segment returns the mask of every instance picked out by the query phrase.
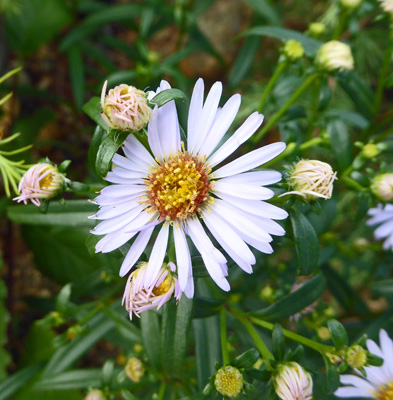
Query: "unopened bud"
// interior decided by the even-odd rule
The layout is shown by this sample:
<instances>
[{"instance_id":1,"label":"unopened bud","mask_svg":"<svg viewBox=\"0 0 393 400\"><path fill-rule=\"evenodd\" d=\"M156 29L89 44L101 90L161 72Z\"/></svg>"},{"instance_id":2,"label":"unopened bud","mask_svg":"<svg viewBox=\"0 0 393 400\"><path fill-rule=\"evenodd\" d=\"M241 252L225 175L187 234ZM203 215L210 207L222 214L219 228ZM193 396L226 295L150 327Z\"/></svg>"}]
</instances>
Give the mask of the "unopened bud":
<instances>
[{"instance_id":1,"label":"unopened bud","mask_svg":"<svg viewBox=\"0 0 393 400\"><path fill-rule=\"evenodd\" d=\"M101 390L95 389L94 389L90 391L89 392L85 398L83 399L86 400L106 400L106 398L104 394Z\"/></svg>"},{"instance_id":2,"label":"unopened bud","mask_svg":"<svg viewBox=\"0 0 393 400\"><path fill-rule=\"evenodd\" d=\"M371 159L377 156L380 152L379 146L373 143L367 143L362 149L362 154L365 158L370 159Z\"/></svg>"},{"instance_id":3,"label":"unopened bud","mask_svg":"<svg viewBox=\"0 0 393 400\"><path fill-rule=\"evenodd\" d=\"M379 199L386 202L393 200L393 173L389 173L380 175L373 179L370 188L373 194Z\"/></svg>"},{"instance_id":4,"label":"unopened bud","mask_svg":"<svg viewBox=\"0 0 393 400\"><path fill-rule=\"evenodd\" d=\"M353 10L355 9L361 4L362 0L341 0L341 3L342 7L348 10Z\"/></svg>"},{"instance_id":5,"label":"unopened bud","mask_svg":"<svg viewBox=\"0 0 393 400\"><path fill-rule=\"evenodd\" d=\"M144 366L142 362L139 358L133 357L128 360L128 361L125 367L125 372L128 378L134 382L136 383L140 381L143 376L145 372L145 370Z\"/></svg>"},{"instance_id":6,"label":"unopened bud","mask_svg":"<svg viewBox=\"0 0 393 400\"><path fill-rule=\"evenodd\" d=\"M312 398L313 381L311 376L302 366L295 362L290 362L279 367L277 376L274 379L275 390L278 397L283 400L311 400Z\"/></svg>"},{"instance_id":7,"label":"unopened bud","mask_svg":"<svg viewBox=\"0 0 393 400\"><path fill-rule=\"evenodd\" d=\"M231 398L236 398L241 392L243 388L243 376L237 368L230 366L226 366L219 369L216 374L214 381L215 386L217 391L224 396Z\"/></svg>"},{"instance_id":8,"label":"unopened bud","mask_svg":"<svg viewBox=\"0 0 393 400\"><path fill-rule=\"evenodd\" d=\"M345 359L347 363L350 367L355 369L359 369L363 367L367 364L367 351L362 347L356 344L346 349Z\"/></svg>"},{"instance_id":9,"label":"unopened bud","mask_svg":"<svg viewBox=\"0 0 393 400\"><path fill-rule=\"evenodd\" d=\"M326 26L322 23L318 22L314 22L310 24L309 29L310 34L314 37L318 37L323 34L326 30Z\"/></svg>"},{"instance_id":10,"label":"unopened bud","mask_svg":"<svg viewBox=\"0 0 393 400\"><path fill-rule=\"evenodd\" d=\"M386 12L389 13L392 18L393 18L393 0L379 0L381 4L382 9Z\"/></svg>"},{"instance_id":11,"label":"unopened bud","mask_svg":"<svg viewBox=\"0 0 393 400\"><path fill-rule=\"evenodd\" d=\"M331 71L338 70L339 71L350 70L354 68L354 62L351 51L350 47L344 43L334 40L335 41L330 41L322 45L318 52L315 60L317 65L323 70L331 72Z\"/></svg>"},{"instance_id":12,"label":"unopened bud","mask_svg":"<svg viewBox=\"0 0 393 400\"><path fill-rule=\"evenodd\" d=\"M295 40L288 40L283 48L283 53L289 61L296 61L303 57L304 55L304 49L302 45L299 41Z\"/></svg>"},{"instance_id":13,"label":"unopened bud","mask_svg":"<svg viewBox=\"0 0 393 400\"><path fill-rule=\"evenodd\" d=\"M322 340L326 341L330 339L331 338L331 334L330 330L326 327L320 327L319 329L318 327L317 333L318 337Z\"/></svg>"}]
</instances>

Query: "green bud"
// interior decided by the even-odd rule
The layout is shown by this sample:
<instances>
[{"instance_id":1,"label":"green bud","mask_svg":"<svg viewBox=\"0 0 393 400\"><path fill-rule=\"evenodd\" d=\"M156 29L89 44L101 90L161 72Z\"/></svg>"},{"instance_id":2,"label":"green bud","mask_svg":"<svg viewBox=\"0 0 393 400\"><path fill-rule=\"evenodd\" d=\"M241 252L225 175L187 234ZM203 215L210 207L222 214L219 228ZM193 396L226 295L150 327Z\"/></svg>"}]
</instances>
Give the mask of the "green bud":
<instances>
[{"instance_id":1,"label":"green bud","mask_svg":"<svg viewBox=\"0 0 393 400\"><path fill-rule=\"evenodd\" d=\"M289 61L296 61L303 57L304 55L304 49L302 45L299 41L295 40L291 40L287 41L283 49L283 53Z\"/></svg>"},{"instance_id":2,"label":"green bud","mask_svg":"<svg viewBox=\"0 0 393 400\"><path fill-rule=\"evenodd\" d=\"M236 398L241 392L243 388L243 376L237 368L230 366L226 366L219 369L216 374L214 381L215 386L217 391L224 396L231 398Z\"/></svg>"},{"instance_id":3,"label":"green bud","mask_svg":"<svg viewBox=\"0 0 393 400\"><path fill-rule=\"evenodd\" d=\"M363 367L368 364L367 363L368 359L367 355L367 351L362 347L357 344L350 346L346 351L345 358L345 359L348 364L351 368L358 369Z\"/></svg>"}]
</instances>

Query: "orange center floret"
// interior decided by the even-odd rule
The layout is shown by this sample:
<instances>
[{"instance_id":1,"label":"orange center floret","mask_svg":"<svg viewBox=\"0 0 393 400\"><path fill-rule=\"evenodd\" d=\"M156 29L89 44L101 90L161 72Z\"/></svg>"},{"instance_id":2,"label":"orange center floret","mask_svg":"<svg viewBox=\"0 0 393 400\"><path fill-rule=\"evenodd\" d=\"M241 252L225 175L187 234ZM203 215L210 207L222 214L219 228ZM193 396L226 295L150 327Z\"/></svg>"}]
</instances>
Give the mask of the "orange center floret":
<instances>
[{"instance_id":1,"label":"orange center floret","mask_svg":"<svg viewBox=\"0 0 393 400\"><path fill-rule=\"evenodd\" d=\"M152 212L158 212L161 219L165 219L169 221L183 220L201 210L202 206L209 200L209 192L212 188L212 183L209 179L211 168L207 166L205 157L201 157L193 155L183 150L175 154L171 154L157 165L152 166L151 170L146 182L148 186L147 196L148 200L146 203L150 206Z\"/></svg>"},{"instance_id":2,"label":"orange center floret","mask_svg":"<svg viewBox=\"0 0 393 400\"><path fill-rule=\"evenodd\" d=\"M385 385L381 386L380 391L376 393L376 395L375 399L378 400L393 400L393 382L390 382Z\"/></svg>"}]
</instances>

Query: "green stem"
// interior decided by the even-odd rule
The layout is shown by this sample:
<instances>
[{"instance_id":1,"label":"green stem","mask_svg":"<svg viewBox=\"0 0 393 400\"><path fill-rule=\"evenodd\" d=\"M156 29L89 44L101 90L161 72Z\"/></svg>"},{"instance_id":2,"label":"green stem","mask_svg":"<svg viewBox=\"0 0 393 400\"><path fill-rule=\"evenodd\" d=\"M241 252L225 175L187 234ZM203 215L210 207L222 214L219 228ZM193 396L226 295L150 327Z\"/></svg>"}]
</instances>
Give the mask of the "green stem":
<instances>
[{"instance_id":1,"label":"green stem","mask_svg":"<svg viewBox=\"0 0 393 400\"><path fill-rule=\"evenodd\" d=\"M258 111L260 113L262 113L263 108L268 97L278 78L281 74L287 65L288 65L287 62L283 62L279 63L273 75L269 81L264 91L259 104Z\"/></svg>"},{"instance_id":2,"label":"green stem","mask_svg":"<svg viewBox=\"0 0 393 400\"><path fill-rule=\"evenodd\" d=\"M391 29L389 39L389 41L385 50L383 62L379 74L378 83L375 100L374 107L374 116L378 115L382 101L383 94L383 90L385 85L386 77L389 70L389 65L392 57L393 49L393 29Z\"/></svg>"},{"instance_id":3,"label":"green stem","mask_svg":"<svg viewBox=\"0 0 393 400\"><path fill-rule=\"evenodd\" d=\"M343 32L345 28L346 24L347 16L347 12L346 12L342 14L339 20L333 35L332 40L335 40L339 38Z\"/></svg>"},{"instance_id":4,"label":"green stem","mask_svg":"<svg viewBox=\"0 0 393 400\"><path fill-rule=\"evenodd\" d=\"M311 84L319 75L318 71L317 73L311 74L298 88L287 101L281 109L272 116L262 130L257 133L254 137L254 143L260 141L266 134L269 130L286 112L289 108L300 96Z\"/></svg>"},{"instance_id":5,"label":"green stem","mask_svg":"<svg viewBox=\"0 0 393 400\"><path fill-rule=\"evenodd\" d=\"M220 332L221 346L223 362L223 366L225 366L229 364L228 345L227 341L226 320L226 309L223 307L220 312Z\"/></svg>"},{"instance_id":6,"label":"green stem","mask_svg":"<svg viewBox=\"0 0 393 400\"><path fill-rule=\"evenodd\" d=\"M254 327L249 321L249 319L237 310L231 308L230 310L233 315L241 322L253 340L257 348L264 359L268 368L271 369L270 360L274 360L274 356L267 347L263 340L261 338L257 331Z\"/></svg>"},{"instance_id":7,"label":"green stem","mask_svg":"<svg viewBox=\"0 0 393 400\"><path fill-rule=\"evenodd\" d=\"M363 191L366 189L356 181L348 176L344 176L340 178L343 181L350 187L358 191Z\"/></svg>"},{"instance_id":8,"label":"green stem","mask_svg":"<svg viewBox=\"0 0 393 400\"><path fill-rule=\"evenodd\" d=\"M167 382L163 381L161 384L158 395L157 400L163 400L164 398L167 385Z\"/></svg>"},{"instance_id":9,"label":"green stem","mask_svg":"<svg viewBox=\"0 0 393 400\"><path fill-rule=\"evenodd\" d=\"M326 345L319 343L300 335L290 331L283 329L284 336L295 341L304 345L321 353L336 353L335 347ZM258 325L273 332L274 324L267 322L256 317L249 317L252 322Z\"/></svg>"},{"instance_id":10,"label":"green stem","mask_svg":"<svg viewBox=\"0 0 393 400\"><path fill-rule=\"evenodd\" d=\"M325 139L321 137L315 137L305 142L299 146L299 150L302 151L322 143L326 140Z\"/></svg>"}]
</instances>

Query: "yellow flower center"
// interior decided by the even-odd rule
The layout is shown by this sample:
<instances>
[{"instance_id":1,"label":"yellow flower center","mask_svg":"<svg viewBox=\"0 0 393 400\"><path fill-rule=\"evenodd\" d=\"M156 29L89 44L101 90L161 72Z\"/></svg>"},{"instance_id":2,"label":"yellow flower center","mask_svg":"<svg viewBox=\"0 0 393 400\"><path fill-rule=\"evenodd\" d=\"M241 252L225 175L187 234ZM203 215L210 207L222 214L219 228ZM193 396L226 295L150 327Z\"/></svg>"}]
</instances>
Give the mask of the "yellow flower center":
<instances>
[{"instance_id":1,"label":"yellow flower center","mask_svg":"<svg viewBox=\"0 0 393 400\"><path fill-rule=\"evenodd\" d=\"M378 400L393 400L393 381L392 381L387 384L380 387L380 391L376 393L376 395L375 399Z\"/></svg>"},{"instance_id":2,"label":"yellow flower center","mask_svg":"<svg viewBox=\"0 0 393 400\"><path fill-rule=\"evenodd\" d=\"M218 392L225 396L232 398L237 397L240 393L243 387L243 378L240 372L235 368L231 366L227 366L219 369L216 374L214 383L216 388Z\"/></svg>"},{"instance_id":3,"label":"yellow flower center","mask_svg":"<svg viewBox=\"0 0 393 400\"><path fill-rule=\"evenodd\" d=\"M53 182L54 176L52 173L48 173L45 177L40 180L39 183L41 189L49 189ZM42 174L46 173L50 168L48 167L40 174Z\"/></svg>"},{"instance_id":4,"label":"yellow flower center","mask_svg":"<svg viewBox=\"0 0 393 400\"><path fill-rule=\"evenodd\" d=\"M154 287L153 291L151 292L157 297L166 294L170 289L172 285L172 280L170 275L168 274L162 283L158 286Z\"/></svg>"},{"instance_id":5,"label":"yellow flower center","mask_svg":"<svg viewBox=\"0 0 393 400\"><path fill-rule=\"evenodd\" d=\"M144 203L150 206L151 212L158 212L161 219L165 219L169 221L183 220L191 216L200 211L203 206L208 200L212 201L208 191L212 189L212 183L209 179L209 175L211 171L206 162L205 157L195 156L183 150L171 155L152 167L146 182L148 186L147 199Z\"/></svg>"}]
</instances>

